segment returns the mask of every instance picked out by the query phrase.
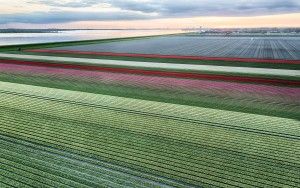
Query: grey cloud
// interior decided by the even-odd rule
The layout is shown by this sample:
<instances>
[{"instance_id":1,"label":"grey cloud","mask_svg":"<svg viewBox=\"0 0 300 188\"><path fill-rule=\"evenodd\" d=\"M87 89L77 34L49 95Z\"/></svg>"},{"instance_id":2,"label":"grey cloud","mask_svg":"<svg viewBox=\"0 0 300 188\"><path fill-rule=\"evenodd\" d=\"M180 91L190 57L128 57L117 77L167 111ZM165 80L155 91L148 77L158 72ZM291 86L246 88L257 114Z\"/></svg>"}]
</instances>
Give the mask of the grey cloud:
<instances>
[{"instance_id":1,"label":"grey cloud","mask_svg":"<svg viewBox=\"0 0 300 188\"><path fill-rule=\"evenodd\" d=\"M193 16L217 16L221 15L238 16L242 15L247 16L250 12L252 16L253 15L258 15L273 14L295 12L300 12L300 0L212 0L150 0L146 1L134 0L75 0L71 1L51 0L53 1L45 0L31 0L31 3L38 3L45 4L50 6L59 7L71 7L76 8L93 6L98 4L105 3L123 10L137 11L147 13L156 13L164 17L172 17L178 15L182 15L186 17ZM244 14L244 10L249 11Z\"/></svg>"},{"instance_id":2,"label":"grey cloud","mask_svg":"<svg viewBox=\"0 0 300 188\"><path fill-rule=\"evenodd\" d=\"M160 3L153 1L146 2L142 2L138 0L104 0L104 2L113 6L113 7L117 7L124 10L138 11L148 13L162 13L164 10L164 5Z\"/></svg>"},{"instance_id":3,"label":"grey cloud","mask_svg":"<svg viewBox=\"0 0 300 188\"><path fill-rule=\"evenodd\" d=\"M0 14L0 24L11 23L32 23L36 24L49 23L59 23L79 21L104 21L125 20L149 19L154 18L154 17L144 15L125 11L113 12L115 13L107 12L103 13L99 12L76 12L70 11L66 12L55 11L51 12L35 12L28 14Z\"/></svg>"},{"instance_id":4,"label":"grey cloud","mask_svg":"<svg viewBox=\"0 0 300 188\"><path fill-rule=\"evenodd\" d=\"M50 0L52 1L46 0L30 0L32 1L28 1L28 3L37 4L42 4L54 7L68 7L72 8L89 7L93 6L100 3L96 0L78 0L70 1L66 2L58 0Z\"/></svg>"},{"instance_id":5,"label":"grey cloud","mask_svg":"<svg viewBox=\"0 0 300 188\"><path fill-rule=\"evenodd\" d=\"M151 0L146 2L135 0L105 0L100 2L105 2L115 7L118 7L124 10L138 11L150 13L148 12L158 13L162 17L173 17L182 16L186 17L195 16L243 16L260 15L275 14L296 12L300 12L300 0L212 0ZM247 12L243 11L247 10Z\"/></svg>"},{"instance_id":6,"label":"grey cloud","mask_svg":"<svg viewBox=\"0 0 300 188\"><path fill-rule=\"evenodd\" d=\"M16 14L10 15L0 14L0 23L18 22L25 23L48 23L80 21L125 20L129 20L163 18L190 17L201 16L250 16L265 15L300 12L300 0L212 0L150 0L146 1L134 0L75 0L71 1L55 0L29 0L27 2L43 4L50 6L54 9L62 7L69 7L74 8L89 7L104 3L121 10L117 12L102 13L101 8L98 13L77 11L69 12L62 12L58 11L46 12L38 12L26 14Z\"/></svg>"}]
</instances>

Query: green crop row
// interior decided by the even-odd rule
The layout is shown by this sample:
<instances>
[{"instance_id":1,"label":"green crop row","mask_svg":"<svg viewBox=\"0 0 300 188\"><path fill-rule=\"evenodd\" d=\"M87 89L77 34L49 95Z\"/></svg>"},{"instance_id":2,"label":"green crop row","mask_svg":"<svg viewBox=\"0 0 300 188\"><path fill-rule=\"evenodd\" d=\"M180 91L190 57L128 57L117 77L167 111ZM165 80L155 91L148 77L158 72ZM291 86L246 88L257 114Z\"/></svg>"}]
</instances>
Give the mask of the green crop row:
<instances>
[{"instance_id":1,"label":"green crop row","mask_svg":"<svg viewBox=\"0 0 300 188\"><path fill-rule=\"evenodd\" d=\"M130 146L126 145L129 138L131 137L125 138L123 143L119 143L120 147L125 148L136 146L133 148L137 151L140 149L139 144L143 143L145 146L145 144L149 146L148 148L152 150L148 151L146 147L144 151L147 152L151 153L152 151L153 150L157 150L157 148L153 148L154 144L153 144L151 149L151 144L150 146L149 144L149 140L138 140L137 142L131 142ZM110 135L113 133L108 133L106 130L104 134L103 132L103 135L99 134L96 135L99 136L111 136L105 140L106 142L111 141L107 144L115 145L122 140L122 137L124 137L124 132L120 135ZM197 163L206 162L200 160L196 158L194 160L192 156L190 156L189 160L186 160L187 154L189 153L187 153L181 157L184 157L180 160L184 162L187 167L189 163L192 162L191 165L197 165ZM93 132L96 132L96 128L89 131L86 127L83 130L76 128L77 131L82 133L83 135L88 137L90 134L92 139ZM176 155L180 155L180 153L176 153L176 149L178 150L180 148L176 148L173 153L166 150L167 145L166 147L162 149L165 149L164 155L170 153L165 160L172 160L173 156ZM64 126L65 130L61 128L55 127L55 130L64 131L68 131L69 129L70 133L69 134L74 131L70 131L70 130L74 124L73 122L72 125L64 123L63 124L63 128ZM47 130L49 130L44 127L43 128L43 133L47 131ZM93 139L97 144L97 138ZM29 123L29 121L27 122L23 122L24 124ZM259 175L259 171L256 171L255 176L257 172ZM32 127L38 129L40 128L38 127ZM243 169L243 171L247 171L247 169ZM159 150L158 150L158 152L164 152ZM289 174L292 172L285 172ZM210 161L213 163L216 161ZM219 163L218 165L222 164L223 163ZM111 138L113 136L116 138ZM226 169L227 171L231 169ZM205 159L205 156L201 157L203 158L204 157ZM146 142L148 141L148 145ZM82 123L79 124L82 125ZM62 126L61 123L60 126ZM103 130L103 128L100 129ZM209 159L210 158L206 159L209 160ZM269 177L271 173L270 172ZM29 113L28 116L30 115ZM29 116L32 117L34 116ZM224 162L226 161L221 161ZM271 169L274 170L276 169ZM276 177L279 178L281 177Z\"/></svg>"},{"instance_id":2,"label":"green crop row","mask_svg":"<svg viewBox=\"0 0 300 188\"><path fill-rule=\"evenodd\" d=\"M27 173L25 177L30 177L41 184L43 183L49 186L53 186L55 184L60 187L70 181L71 186L84 187L93 186L91 187L104 186L118 187L122 186L140 187L144 187L144 183L148 188L152 186L141 181L139 183L137 179L131 179L131 181L133 182L127 181L131 178L124 174L121 175L117 172L113 172L110 170L101 169L101 168L80 162L68 161L64 158L56 156L52 156L49 154L37 153L36 150L21 149L16 147L16 144L5 144L1 146L9 148L5 150L1 149L4 161L7 165L6 170L10 165L15 164L12 168L19 168L14 171L18 175L18 170L23 173L20 175ZM33 174L32 172L40 170L45 173L49 173L41 177L41 172ZM53 174L53 180L48 180L49 174ZM12 158L8 156L15 156ZM61 181L61 183L57 182Z\"/></svg>"},{"instance_id":3,"label":"green crop row","mask_svg":"<svg viewBox=\"0 0 300 188\"><path fill-rule=\"evenodd\" d=\"M76 153L143 172L184 183L185 185L221 187L238 186L274 187L293 186L299 184L299 131L297 121L273 117L273 119L281 128L270 124L266 119L271 118L258 115L250 115L233 112L146 101L68 91L15 84L2 84L4 90L12 93L4 93L0 95L1 100L0 127L2 134L70 152ZM249 130L252 121L250 117L258 124L255 128L264 127L263 131L254 132ZM86 180L83 175L82 183L86 185L95 183L92 179ZM289 137L289 125L297 132ZM72 173L65 173L69 180L73 178ZM270 134L275 131L279 133L281 129L286 134ZM223 117L225 121L221 124L219 115ZM234 117L231 123L227 116ZM51 171L61 175L62 171ZM22 155L22 149L19 157L27 158ZM244 122L240 126L236 122ZM285 122L285 127L279 122ZM66 166L70 163L61 163ZM19 86L17 89L11 86ZM178 115L182 112L182 117Z\"/></svg>"},{"instance_id":4,"label":"green crop row","mask_svg":"<svg viewBox=\"0 0 300 188\"><path fill-rule=\"evenodd\" d=\"M31 102L34 100L41 102L45 101L56 101L57 104L64 103L71 105L73 104L84 107L89 107L114 110L124 112L130 112L141 115L141 114L168 118L190 122L202 123L208 125L212 122L214 126L229 128L248 130L258 131L266 133L280 133L284 136L292 135L298 137L300 136L299 126L299 122L295 120L250 114L228 111L180 105L141 100L118 97L81 92L55 89L25 85L0 82L1 89L0 96L5 94L3 101L7 98L18 96L24 101L26 98L30 98ZM64 106L62 106L62 110L64 110ZM12 103L13 99L10 100Z\"/></svg>"},{"instance_id":5,"label":"green crop row","mask_svg":"<svg viewBox=\"0 0 300 188\"><path fill-rule=\"evenodd\" d=\"M2 102L8 106L16 108L18 104L24 104L24 106L29 106L29 109L24 107L26 109L32 112L37 113L39 112L39 107L43 105L48 105L48 108L44 110L49 114L60 117L68 117L68 116L74 120L82 120L93 123L108 122L106 123L115 122L109 118L113 115L126 116L131 118L125 120L131 125L130 130L140 131L144 128L148 128L146 129L153 132L159 128L161 133L164 132L168 133L169 129L176 131L179 139L186 135L190 135L190 142L197 142L202 139L197 139L198 132L199 131L195 132L196 128L202 128L201 132L206 131L211 129L215 129L214 134L217 141L220 135L227 136L225 133L229 134L228 138L238 136L238 132L246 132L249 134L240 138L242 140L247 139L250 147L252 144L255 148L260 147L264 149L267 148L272 152L272 147L270 147L271 141L277 142L278 138L271 135L266 134L267 139L268 142L266 142L264 137L260 138L260 134L264 134L266 133L253 133L247 130L231 130L227 128L215 126L207 125L201 122L197 123L192 123L188 122L180 121L179 122L187 126L183 126L169 127L161 126L157 127L162 119L174 123L178 122L178 120L167 119L158 117L154 117L145 115L123 112L116 111L107 109L100 109L88 108L85 106L60 102L44 100L42 99L32 99L31 103L27 103L26 101L28 98L13 96L14 104L10 103L7 103L5 99ZM283 137L281 147L283 149L287 152L286 144ZM156 127L146 121L151 118L153 123L157 123ZM259 145L251 140L251 139L255 138L257 143L260 141L265 144ZM291 141L288 142L292 146L294 145L297 146L295 142L293 145ZM289 151L293 154L295 154L293 148ZM203 125L201 127L197 127L198 123ZM228 144L233 141L228 141L227 146L231 146ZM83 117L81 116L86 113L87 116ZM104 117L100 120L98 117L100 116ZM173 138L175 136L174 131L172 134ZM273 154L268 154L269 158ZM7 95L5 98L10 99ZM33 108L33 104L37 106ZM138 125L139 122L142 125ZM119 125L113 125L117 127ZM278 146L275 148L278 150ZM116 123L119 124L118 120ZM122 122L123 124L126 122ZM137 126L133 125L137 124Z\"/></svg>"},{"instance_id":6,"label":"green crop row","mask_svg":"<svg viewBox=\"0 0 300 188\"><path fill-rule=\"evenodd\" d=\"M45 131L44 129L43 132ZM32 131L32 128L31 129ZM58 131L59 131L59 130L58 129ZM31 133L31 132L30 131L30 133ZM52 132L52 134L53 134L53 133ZM54 134L55 134L55 133L54 132Z\"/></svg>"},{"instance_id":7,"label":"green crop row","mask_svg":"<svg viewBox=\"0 0 300 188\"><path fill-rule=\"evenodd\" d=\"M163 181L169 182L165 179L161 181L159 177L155 177L157 182L151 181L147 174L144 174L140 172L136 172L122 167L109 164L95 159L83 157L82 155L77 155L73 153L69 153L63 150L58 150L51 147L47 147L23 141L19 139L15 139L11 137L1 136L0 150L1 149L5 148L3 154L9 152L11 153L7 157L6 163L16 168L16 172L20 171L25 172L30 176L40 176L36 179L41 179L45 184L49 184L56 187L64 187L69 185L72 187L77 187L80 185L76 185L76 181L71 181L65 178L50 173L51 166L49 170L44 166L42 160L46 163L59 165L63 167L70 167L70 170L76 170L95 177L105 177L106 179L110 179L112 184L119 183L117 187L124 185L134 187L157 187L164 186ZM17 155L25 157L28 159L31 157L40 159L40 166L27 160L24 161L17 158ZM18 155L12 153L14 152Z\"/></svg>"}]
</instances>

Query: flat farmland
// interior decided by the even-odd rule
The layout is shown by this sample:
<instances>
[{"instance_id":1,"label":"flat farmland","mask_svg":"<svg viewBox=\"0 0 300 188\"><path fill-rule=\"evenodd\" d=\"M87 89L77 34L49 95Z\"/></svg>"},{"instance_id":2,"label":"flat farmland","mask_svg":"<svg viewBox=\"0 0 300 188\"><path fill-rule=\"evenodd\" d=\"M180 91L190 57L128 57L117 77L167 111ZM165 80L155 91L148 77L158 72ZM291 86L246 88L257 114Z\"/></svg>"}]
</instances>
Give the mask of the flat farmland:
<instances>
[{"instance_id":1,"label":"flat farmland","mask_svg":"<svg viewBox=\"0 0 300 188\"><path fill-rule=\"evenodd\" d=\"M172 104L103 95L33 86L1 82L0 98L1 102L0 108L1 152L1 183L7 183L17 187L31 187L35 185L39 187L98 187L102 186L117 187L271 187L295 187L300 184L299 175L299 153L300 149L299 140L299 124L297 120L259 115Z\"/></svg>"},{"instance_id":2,"label":"flat farmland","mask_svg":"<svg viewBox=\"0 0 300 188\"><path fill-rule=\"evenodd\" d=\"M201 187L205 188L226 187L300 187L300 67L299 38L295 37L229 36L231 37L174 35L137 38L130 38L23 45L0 47L0 119L0 187L87 187L171 187Z\"/></svg>"},{"instance_id":3,"label":"flat farmland","mask_svg":"<svg viewBox=\"0 0 300 188\"><path fill-rule=\"evenodd\" d=\"M261 37L237 36L233 37L215 36L168 36L130 40L114 42L94 44L85 45L67 46L49 49L54 50L85 51L92 52L108 52L119 53L142 54L174 55L187 56L223 57L230 58L280 59L295 60L300 60L300 37L286 37L282 36L274 37Z\"/></svg>"}]
</instances>

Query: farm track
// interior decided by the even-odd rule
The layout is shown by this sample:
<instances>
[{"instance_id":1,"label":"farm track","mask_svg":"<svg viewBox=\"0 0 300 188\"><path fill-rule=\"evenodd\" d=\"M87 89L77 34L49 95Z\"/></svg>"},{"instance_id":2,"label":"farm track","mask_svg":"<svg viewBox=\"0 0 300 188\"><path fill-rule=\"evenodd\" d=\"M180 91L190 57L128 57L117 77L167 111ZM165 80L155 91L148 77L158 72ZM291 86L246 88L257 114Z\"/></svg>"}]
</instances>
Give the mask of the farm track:
<instances>
[{"instance_id":1,"label":"farm track","mask_svg":"<svg viewBox=\"0 0 300 188\"><path fill-rule=\"evenodd\" d=\"M249 120L243 118L242 112L236 121L245 122L243 129L233 129L229 126L225 126L213 121L208 122L174 118L167 116L172 108L176 114L181 114L184 118L187 108L194 112L193 118L210 117L209 112L217 117L222 111L208 109L207 116L200 109L205 110L205 108L189 107L174 105L175 109L167 104L162 104L148 101L145 105L136 101L133 107L130 101L135 99L127 99L123 103L121 98L88 94L72 91L67 91L15 84L1 83L2 87L8 92L1 94L1 131L3 135L59 149L93 158L146 173L155 174L167 179L175 180L174 185L167 181L163 182L172 186L181 185L216 187L243 186L270 187L295 186L299 183L299 153L294 151L299 151L299 127L298 121L278 118L272 118L274 122L283 120L286 124L282 128L268 124L264 116L251 115L258 118L255 124ZM78 172L73 170L64 175L62 171L58 172L41 160L40 156L32 156L31 159L37 162L49 171L68 177L69 181L89 186L99 181L88 175L82 175ZM4 150L1 146L2 153L13 152L16 161L24 161L26 150ZM250 132L252 124L263 127L259 132ZM111 101L106 108L100 107L97 101ZM19 176L14 176L17 182L29 182ZM275 133L278 128L280 128L280 134L268 134L274 129ZM285 130L295 135L283 135ZM294 131L289 130L286 126L294 127ZM18 85L19 89L8 89ZM236 120L228 118L228 123ZM82 100L89 100L89 104L83 102ZM40 97L31 95L36 92ZM157 109L160 108L159 116ZM81 179L76 178L79 174ZM228 111L229 114L236 114ZM10 143L0 143L6 145ZM198 110L200 114L196 115ZM55 93L54 97L51 93Z\"/></svg>"}]
</instances>

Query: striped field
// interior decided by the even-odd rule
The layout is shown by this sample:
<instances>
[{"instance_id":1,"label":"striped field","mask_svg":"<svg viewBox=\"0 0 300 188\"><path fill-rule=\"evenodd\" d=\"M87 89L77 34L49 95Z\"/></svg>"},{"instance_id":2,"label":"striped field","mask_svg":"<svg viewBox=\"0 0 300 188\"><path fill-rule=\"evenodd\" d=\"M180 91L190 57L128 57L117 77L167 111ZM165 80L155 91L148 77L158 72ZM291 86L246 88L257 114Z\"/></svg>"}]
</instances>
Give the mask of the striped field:
<instances>
[{"instance_id":1,"label":"striped field","mask_svg":"<svg viewBox=\"0 0 300 188\"><path fill-rule=\"evenodd\" d=\"M119 41L93 41L45 44L25 46L0 48L0 117L0 187L77 187L139 187L144 188L153 187L218 187L291 188L300 186L300 71L297 48L288 57L272 53L285 59L238 60L202 59L159 57L130 57L123 54L81 54L62 52L50 52L42 51L59 46L66 48L90 45L103 46L116 45L125 50L124 45L133 47L137 44L144 44L145 38L138 38ZM264 54L264 45L274 48L297 46L297 40L273 41L271 37L261 41L257 39L242 41L239 37L235 46L224 51L223 54L231 54L230 49L242 54L259 43L262 50L254 53ZM191 37L179 40L182 36L146 38L154 44L158 44L159 40L172 38L176 44L188 43L181 49L189 49L200 44ZM206 43L217 53L222 48L213 47L219 43L203 38L202 42ZM160 44L158 49L145 45L152 50L159 50L163 55L165 46ZM228 45L232 39L223 39L224 45ZM236 51L237 46L245 48L243 52ZM262 57L271 55L267 53ZM249 49L244 46L250 45Z\"/></svg>"},{"instance_id":2,"label":"striped field","mask_svg":"<svg viewBox=\"0 0 300 188\"><path fill-rule=\"evenodd\" d=\"M274 59L293 60L300 60L300 55L299 51L300 47L300 41L299 37L287 37L283 36L275 37L257 37L241 36L237 37L225 36L186 36L183 35L179 36L166 36L136 40L130 40L119 42L115 42L99 44L95 44L72 46L68 46L53 48L50 50L67 50L72 51L95 52L109 52L120 53L143 54L177 55L186 56L194 56L238 58Z\"/></svg>"},{"instance_id":3,"label":"striped field","mask_svg":"<svg viewBox=\"0 0 300 188\"><path fill-rule=\"evenodd\" d=\"M22 85L1 82L1 123L1 132L3 136L2 145L14 145L1 153L8 167L14 164L21 168L30 168L41 170L59 178L54 179L55 183L59 184L61 178L65 177L64 183L71 186L76 184L91 186L101 182L106 172L104 167L96 166L85 157L91 158L99 163L110 163L114 165L126 167L128 171L133 170L137 173L131 178L141 178L142 184L153 180L158 185L167 185L179 187L192 186L225 187L238 186L275 187L294 186L299 185L300 153L299 137L300 138L299 122L294 120L195 107L168 104L77 92ZM22 184L22 177L17 176L13 173L9 178L17 180L10 183ZM126 180L126 176L113 171L106 180L118 176ZM52 149L60 153L54 157L62 158L57 161L49 156ZM84 174L79 170L81 166L73 165L78 162L90 173ZM33 153L21 144L31 145L36 152ZM55 169L55 163L67 166L60 170ZM27 178L34 176L33 171L29 170ZM74 152L74 159L64 158ZM96 171L103 176L96 176ZM82 161L76 161L84 157ZM70 160L67 164L64 160ZM32 181L38 181L34 177ZM19 140L16 144L14 139Z\"/></svg>"}]
</instances>

